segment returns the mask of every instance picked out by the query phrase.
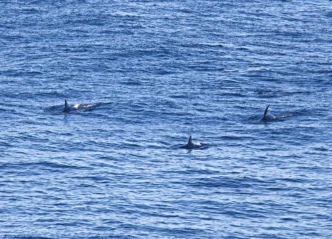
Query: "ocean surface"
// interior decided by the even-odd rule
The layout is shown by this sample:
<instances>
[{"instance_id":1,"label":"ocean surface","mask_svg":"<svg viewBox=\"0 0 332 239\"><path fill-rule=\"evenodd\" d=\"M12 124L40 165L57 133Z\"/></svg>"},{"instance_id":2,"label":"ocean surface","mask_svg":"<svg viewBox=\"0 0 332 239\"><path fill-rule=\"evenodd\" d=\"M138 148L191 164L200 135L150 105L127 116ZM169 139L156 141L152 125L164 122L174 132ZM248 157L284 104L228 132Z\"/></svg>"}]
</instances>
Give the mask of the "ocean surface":
<instances>
[{"instance_id":1,"label":"ocean surface","mask_svg":"<svg viewBox=\"0 0 332 239\"><path fill-rule=\"evenodd\" d=\"M332 17L332 1L278 0L204 0L144 0L42 0L7 0L0 3L0 238L13 239L96 238L211 238L244 239L250 238L297 239L332 238ZM205 143L207 147L194 150L182 149L191 134L195 143ZM276 116L275 120L261 121L266 105L270 105L269 113ZM67 113L63 112L65 98L72 110Z\"/></svg>"}]
</instances>

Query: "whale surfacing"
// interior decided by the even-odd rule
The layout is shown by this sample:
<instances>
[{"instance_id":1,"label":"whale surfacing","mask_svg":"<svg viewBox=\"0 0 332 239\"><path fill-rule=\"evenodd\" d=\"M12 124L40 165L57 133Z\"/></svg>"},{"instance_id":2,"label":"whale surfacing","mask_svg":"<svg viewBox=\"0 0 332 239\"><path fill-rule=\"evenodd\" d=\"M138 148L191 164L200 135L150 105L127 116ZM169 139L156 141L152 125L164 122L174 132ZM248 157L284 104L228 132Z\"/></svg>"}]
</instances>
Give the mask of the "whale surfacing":
<instances>
[{"instance_id":1,"label":"whale surfacing","mask_svg":"<svg viewBox=\"0 0 332 239\"><path fill-rule=\"evenodd\" d=\"M192 141L192 136L190 136L188 140L188 143L185 145L180 147L180 148L192 150L190 149L198 149L203 147L203 144L199 143L198 144L194 144Z\"/></svg>"},{"instance_id":2,"label":"whale surfacing","mask_svg":"<svg viewBox=\"0 0 332 239\"><path fill-rule=\"evenodd\" d=\"M63 112L66 113L68 113L70 110L70 108L66 100L65 101L64 108Z\"/></svg>"},{"instance_id":3,"label":"whale surfacing","mask_svg":"<svg viewBox=\"0 0 332 239\"><path fill-rule=\"evenodd\" d=\"M268 105L265 110L264 113L263 117L259 120L262 121L267 121L277 119L275 116L268 114L268 110L270 106L271 105Z\"/></svg>"}]
</instances>

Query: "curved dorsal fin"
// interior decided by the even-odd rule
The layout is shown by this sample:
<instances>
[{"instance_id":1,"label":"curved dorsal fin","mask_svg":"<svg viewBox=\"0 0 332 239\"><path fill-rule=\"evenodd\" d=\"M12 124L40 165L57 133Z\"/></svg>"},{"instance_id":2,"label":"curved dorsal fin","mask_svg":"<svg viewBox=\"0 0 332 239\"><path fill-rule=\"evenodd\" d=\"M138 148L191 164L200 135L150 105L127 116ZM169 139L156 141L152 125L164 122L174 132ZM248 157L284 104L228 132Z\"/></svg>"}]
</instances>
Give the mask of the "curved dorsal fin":
<instances>
[{"instance_id":1,"label":"curved dorsal fin","mask_svg":"<svg viewBox=\"0 0 332 239\"><path fill-rule=\"evenodd\" d=\"M267 116L268 110L270 105L268 105L265 110L263 118L265 118Z\"/></svg>"}]
</instances>

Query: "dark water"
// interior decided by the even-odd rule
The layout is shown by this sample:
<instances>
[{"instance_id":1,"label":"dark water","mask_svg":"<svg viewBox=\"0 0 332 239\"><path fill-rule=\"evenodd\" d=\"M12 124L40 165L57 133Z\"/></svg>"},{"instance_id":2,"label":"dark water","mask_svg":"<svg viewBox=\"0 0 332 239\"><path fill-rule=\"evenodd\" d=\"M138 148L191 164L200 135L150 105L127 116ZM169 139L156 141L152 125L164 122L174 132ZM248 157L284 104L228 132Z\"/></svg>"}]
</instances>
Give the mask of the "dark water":
<instances>
[{"instance_id":1,"label":"dark water","mask_svg":"<svg viewBox=\"0 0 332 239\"><path fill-rule=\"evenodd\" d=\"M332 2L327 0L219 1L179 1L173 0L143 1L131 0L99 1L95 0L31 1L1 1L0 6L0 127L0 238L275 238L332 238L332 158L331 108L332 86ZM185 144L190 134L194 141L208 143L207 149L189 151L178 147ZM272 114L286 117L268 122L259 122L268 103ZM67 114L62 113L65 98L73 110Z\"/></svg>"}]
</instances>

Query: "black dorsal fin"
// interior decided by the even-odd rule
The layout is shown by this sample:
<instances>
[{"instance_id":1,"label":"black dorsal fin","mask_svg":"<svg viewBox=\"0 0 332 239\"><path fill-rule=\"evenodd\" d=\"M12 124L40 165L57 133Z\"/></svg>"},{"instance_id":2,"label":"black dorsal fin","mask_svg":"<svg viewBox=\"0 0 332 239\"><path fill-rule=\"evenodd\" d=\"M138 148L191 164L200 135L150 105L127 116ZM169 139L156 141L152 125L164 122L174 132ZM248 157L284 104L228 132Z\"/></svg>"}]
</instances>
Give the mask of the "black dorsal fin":
<instances>
[{"instance_id":1,"label":"black dorsal fin","mask_svg":"<svg viewBox=\"0 0 332 239\"><path fill-rule=\"evenodd\" d=\"M192 136L190 136L188 140L188 145L192 145L193 144L192 141Z\"/></svg>"},{"instance_id":2,"label":"black dorsal fin","mask_svg":"<svg viewBox=\"0 0 332 239\"><path fill-rule=\"evenodd\" d=\"M263 118L265 118L267 116L268 110L270 106L271 105L268 105L265 110Z\"/></svg>"},{"instance_id":3,"label":"black dorsal fin","mask_svg":"<svg viewBox=\"0 0 332 239\"><path fill-rule=\"evenodd\" d=\"M65 103L63 112L69 112L70 109L66 100L65 98Z\"/></svg>"}]
</instances>

